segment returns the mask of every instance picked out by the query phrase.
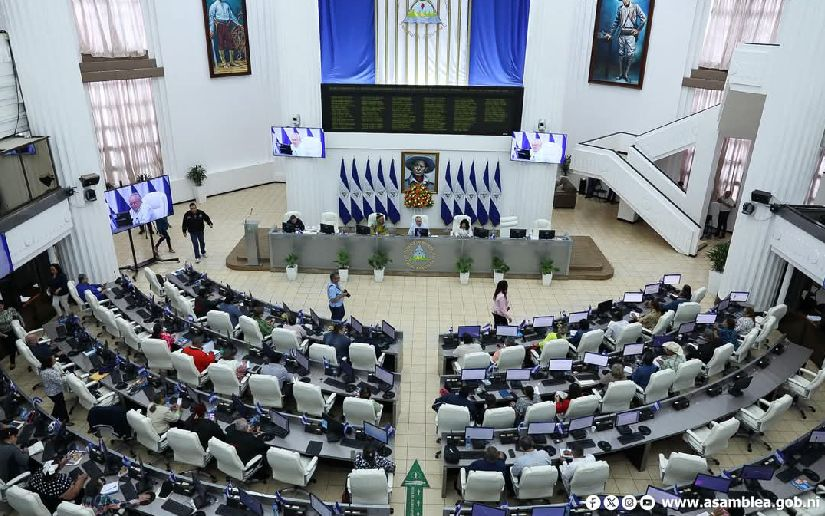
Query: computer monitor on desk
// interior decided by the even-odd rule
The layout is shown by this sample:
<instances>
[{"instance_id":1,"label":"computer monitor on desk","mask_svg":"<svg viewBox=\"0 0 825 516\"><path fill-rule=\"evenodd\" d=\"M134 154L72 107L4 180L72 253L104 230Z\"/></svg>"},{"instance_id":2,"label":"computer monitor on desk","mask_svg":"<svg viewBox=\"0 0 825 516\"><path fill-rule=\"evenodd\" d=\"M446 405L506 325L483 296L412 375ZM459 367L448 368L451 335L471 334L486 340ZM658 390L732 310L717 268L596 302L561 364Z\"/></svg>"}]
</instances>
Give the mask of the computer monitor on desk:
<instances>
[{"instance_id":1,"label":"computer monitor on desk","mask_svg":"<svg viewBox=\"0 0 825 516\"><path fill-rule=\"evenodd\" d=\"M730 299L727 298L723 300L717 305L717 313L721 313L725 311L730 307L730 303L731 303Z\"/></svg>"},{"instance_id":2,"label":"computer monitor on desk","mask_svg":"<svg viewBox=\"0 0 825 516\"><path fill-rule=\"evenodd\" d=\"M731 302L743 303L748 301L749 296L749 291L731 291L729 297Z\"/></svg>"},{"instance_id":3,"label":"computer monitor on desk","mask_svg":"<svg viewBox=\"0 0 825 516\"><path fill-rule=\"evenodd\" d=\"M589 315L589 311L582 311L578 312L573 312L568 315L568 321L569 325L577 324L579 322L587 319Z\"/></svg>"},{"instance_id":4,"label":"computer monitor on desk","mask_svg":"<svg viewBox=\"0 0 825 516\"><path fill-rule=\"evenodd\" d=\"M543 435L552 434L556 432L557 423L553 422L533 422L528 424L527 434L531 436L538 435Z\"/></svg>"},{"instance_id":5,"label":"computer monitor on desk","mask_svg":"<svg viewBox=\"0 0 825 516\"><path fill-rule=\"evenodd\" d=\"M459 339L463 339L465 335L468 335L475 339L480 338L481 332L481 326L459 326L457 330L457 335Z\"/></svg>"},{"instance_id":6,"label":"computer monitor on desk","mask_svg":"<svg viewBox=\"0 0 825 516\"><path fill-rule=\"evenodd\" d=\"M681 273L671 273L669 274L665 274L662 279L662 284L667 285L675 286L681 283Z\"/></svg>"},{"instance_id":7,"label":"computer monitor on desk","mask_svg":"<svg viewBox=\"0 0 825 516\"><path fill-rule=\"evenodd\" d=\"M327 224L322 224L324 223L320 224L320 233L325 234L331 235L335 233L335 229L333 225Z\"/></svg>"},{"instance_id":8,"label":"computer monitor on desk","mask_svg":"<svg viewBox=\"0 0 825 516\"><path fill-rule=\"evenodd\" d=\"M696 328L696 322L685 322L680 325L677 333L683 335L692 333Z\"/></svg>"},{"instance_id":9,"label":"computer monitor on desk","mask_svg":"<svg viewBox=\"0 0 825 516\"><path fill-rule=\"evenodd\" d=\"M492 507L483 504L475 503L474 502L471 512L470 516L506 516L507 512L503 509Z\"/></svg>"},{"instance_id":10,"label":"computer monitor on desk","mask_svg":"<svg viewBox=\"0 0 825 516\"><path fill-rule=\"evenodd\" d=\"M356 225L356 234L361 235L368 235L370 234L370 230L369 226L361 225Z\"/></svg>"},{"instance_id":11,"label":"computer monitor on desk","mask_svg":"<svg viewBox=\"0 0 825 516\"><path fill-rule=\"evenodd\" d=\"M396 339L396 329L386 321L382 319L382 324L381 328L383 334L387 336L393 343Z\"/></svg>"},{"instance_id":12,"label":"computer monitor on desk","mask_svg":"<svg viewBox=\"0 0 825 516\"><path fill-rule=\"evenodd\" d=\"M382 444L388 444L388 434L386 430L369 423L370 422L364 422L364 433L369 437Z\"/></svg>"},{"instance_id":13,"label":"computer monitor on desk","mask_svg":"<svg viewBox=\"0 0 825 516\"><path fill-rule=\"evenodd\" d=\"M693 484L697 488L723 493L728 493L732 480L732 479L698 473Z\"/></svg>"},{"instance_id":14,"label":"computer monitor on desk","mask_svg":"<svg viewBox=\"0 0 825 516\"><path fill-rule=\"evenodd\" d=\"M586 430L593 426L594 416L591 415L578 418L571 420L568 425L568 432L572 433L581 430L587 431Z\"/></svg>"},{"instance_id":15,"label":"computer monitor on desk","mask_svg":"<svg viewBox=\"0 0 825 516\"><path fill-rule=\"evenodd\" d=\"M583 361L584 364L596 366L602 368L607 367L609 359L609 355L603 355L596 353L586 352Z\"/></svg>"},{"instance_id":16,"label":"computer monitor on desk","mask_svg":"<svg viewBox=\"0 0 825 516\"><path fill-rule=\"evenodd\" d=\"M541 240L547 240L554 239L556 234L556 230L549 230L543 229L538 231L538 239Z\"/></svg>"},{"instance_id":17,"label":"computer monitor on desk","mask_svg":"<svg viewBox=\"0 0 825 516\"><path fill-rule=\"evenodd\" d=\"M361 322L352 316L350 318L350 326L353 332L354 332L360 335L363 334L363 326Z\"/></svg>"},{"instance_id":18,"label":"computer monitor on desk","mask_svg":"<svg viewBox=\"0 0 825 516\"><path fill-rule=\"evenodd\" d=\"M818 431L812 431L809 437L808 442L812 444L821 444L825 443L825 430Z\"/></svg>"},{"instance_id":19,"label":"computer monitor on desk","mask_svg":"<svg viewBox=\"0 0 825 516\"><path fill-rule=\"evenodd\" d=\"M607 314L612 310L613 306L613 299L609 299L601 302L597 305L596 312L600 314Z\"/></svg>"},{"instance_id":20,"label":"computer monitor on desk","mask_svg":"<svg viewBox=\"0 0 825 516\"><path fill-rule=\"evenodd\" d=\"M569 359L552 359L548 361L548 370L552 373L568 372L572 370L573 360Z\"/></svg>"},{"instance_id":21,"label":"computer monitor on desk","mask_svg":"<svg viewBox=\"0 0 825 516\"><path fill-rule=\"evenodd\" d=\"M529 381L531 373L531 369L527 368L522 369L508 369L506 372L506 381Z\"/></svg>"},{"instance_id":22,"label":"computer monitor on desk","mask_svg":"<svg viewBox=\"0 0 825 516\"><path fill-rule=\"evenodd\" d=\"M526 238L527 231L523 228L511 228L509 233L509 237L512 239L522 239Z\"/></svg>"},{"instance_id":23,"label":"computer monitor on desk","mask_svg":"<svg viewBox=\"0 0 825 516\"><path fill-rule=\"evenodd\" d=\"M644 296L643 292L625 292L623 298L623 303L639 303L643 302L643 296Z\"/></svg>"},{"instance_id":24,"label":"computer monitor on desk","mask_svg":"<svg viewBox=\"0 0 825 516\"><path fill-rule=\"evenodd\" d=\"M741 467L740 476L743 480L762 480L767 481L772 479L774 475L775 469L771 466L748 465Z\"/></svg>"},{"instance_id":25,"label":"computer monitor on desk","mask_svg":"<svg viewBox=\"0 0 825 516\"><path fill-rule=\"evenodd\" d=\"M626 429L631 425L635 424L639 422L640 415L638 411L630 411L620 412L616 414L614 426L618 429L619 427Z\"/></svg>"},{"instance_id":26,"label":"computer monitor on desk","mask_svg":"<svg viewBox=\"0 0 825 516\"><path fill-rule=\"evenodd\" d=\"M564 516L567 514L567 510L565 506L559 507L534 507L531 512L531 516Z\"/></svg>"},{"instance_id":27,"label":"computer monitor on desk","mask_svg":"<svg viewBox=\"0 0 825 516\"><path fill-rule=\"evenodd\" d=\"M538 316L533 318L533 322L532 324L533 328L543 328L552 327L554 323L554 316Z\"/></svg>"},{"instance_id":28,"label":"computer monitor on desk","mask_svg":"<svg viewBox=\"0 0 825 516\"><path fill-rule=\"evenodd\" d=\"M498 325L495 330L497 336L502 337L519 337L519 327L514 325Z\"/></svg>"},{"instance_id":29,"label":"computer monitor on desk","mask_svg":"<svg viewBox=\"0 0 825 516\"><path fill-rule=\"evenodd\" d=\"M626 344L623 350L623 356L626 357L639 355L643 353L644 349L644 343L634 343L632 344Z\"/></svg>"},{"instance_id":30,"label":"computer monitor on desk","mask_svg":"<svg viewBox=\"0 0 825 516\"><path fill-rule=\"evenodd\" d=\"M317 512L319 516L333 516L334 512L332 508L328 506L319 498L315 495L310 493L310 508Z\"/></svg>"},{"instance_id":31,"label":"computer monitor on desk","mask_svg":"<svg viewBox=\"0 0 825 516\"><path fill-rule=\"evenodd\" d=\"M650 284L646 284L644 288L643 292L645 296L652 296L658 294L660 288L660 284L658 283L654 283Z\"/></svg>"},{"instance_id":32,"label":"computer monitor on desk","mask_svg":"<svg viewBox=\"0 0 825 516\"><path fill-rule=\"evenodd\" d=\"M488 442L494 440L494 428L490 427L480 427L466 426L464 434L466 439L475 442Z\"/></svg>"},{"instance_id":33,"label":"computer monitor on desk","mask_svg":"<svg viewBox=\"0 0 825 516\"><path fill-rule=\"evenodd\" d=\"M415 228L414 231L414 236L417 237L421 238L425 238L429 236L429 229L427 228Z\"/></svg>"},{"instance_id":34,"label":"computer monitor on desk","mask_svg":"<svg viewBox=\"0 0 825 516\"><path fill-rule=\"evenodd\" d=\"M461 374L461 381L483 381L486 377L487 369L462 369Z\"/></svg>"},{"instance_id":35,"label":"computer monitor on desk","mask_svg":"<svg viewBox=\"0 0 825 516\"><path fill-rule=\"evenodd\" d=\"M696 320L696 324L701 324L705 325L710 324L715 324L718 314L714 313L703 313L698 315Z\"/></svg>"},{"instance_id":36,"label":"computer monitor on desk","mask_svg":"<svg viewBox=\"0 0 825 516\"><path fill-rule=\"evenodd\" d=\"M269 418L273 424L281 428L288 433L289 431L289 418L285 416L279 412L273 409L274 410L270 410Z\"/></svg>"},{"instance_id":37,"label":"computer monitor on desk","mask_svg":"<svg viewBox=\"0 0 825 516\"><path fill-rule=\"evenodd\" d=\"M667 503L669 508L681 498L672 492L649 485L645 493L646 496L652 497L657 504L663 507L665 507Z\"/></svg>"},{"instance_id":38,"label":"computer monitor on desk","mask_svg":"<svg viewBox=\"0 0 825 516\"><path fill-rule=\"evenodd\" d=\"M489 238L489 230L479 227L474 227L473 230L473 236L477 238L480 238L485 239Z\"/></svg>"},{"instance_id":39,"label":"computer monitor on desk","mask_svg":"<svg viewBox=\"0 0 825 516\"><path fill-rule=\"evenodd\" d=\"M376 377L385 387L390 388L394 385L394 377L393 373L379 366L375 366L374 373Z\"/></svg>"}]
</instances>

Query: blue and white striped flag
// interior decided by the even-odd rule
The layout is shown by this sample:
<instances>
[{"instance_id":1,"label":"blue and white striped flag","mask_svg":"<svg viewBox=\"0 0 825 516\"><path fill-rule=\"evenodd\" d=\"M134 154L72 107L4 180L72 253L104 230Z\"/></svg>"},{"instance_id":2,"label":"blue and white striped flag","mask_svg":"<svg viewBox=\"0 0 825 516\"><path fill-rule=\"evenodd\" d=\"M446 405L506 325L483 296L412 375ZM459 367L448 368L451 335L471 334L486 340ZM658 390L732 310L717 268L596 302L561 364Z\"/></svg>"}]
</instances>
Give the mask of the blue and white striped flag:
<instances>
[{"instance_id":1,"label":"blue and white striped flag","mask_svg":"<svg viewBox=\"0 0 825 516\"><path fill-rule=\"evenodd\" d=\"M463 186L464 182L463 175L463 161L459 165L459 170L456 177L456 182L453 188L453 216L463 215L462 208L464 197L464 191Z\"/></svg>"},{"instance_id":2,"label":"blue and white striped flag","mask_svg":"<svg viewBox=\"0 0 825 516\"><path fill-rule=\"evenodd\" d=\"M369 158L368 158L364 177L365 179L364 187L362 188L363 202L363 213L365 218L367 218L376 211L373 209L374 197L374 190Z\"/></svg>"},{"instance_id":3,"label":"blue and white striped flag","mask_svg":"<svg viewBox=\"0 0 825 516\"><path fill-rule=\"evenodd\" d=\"M492 225L497 226L500 224L500 213L498 208L498 204L501 196L500 165L500 162L497 162L497 164L493 179L494 180L490 193L489 217Z\"/></svg>"},{"instance_id":4,"label":"blue and white striped flag","mask_svg":"<svg viewBox=\"0 0 825 516\"><path fill-rule=\"evenodd\" d=\"M476 198L475 182L474 161L472 161L470 171L469 180L466 184L465 189L465 193L464 214L470 217L472 224L478 220L475 212Z\"/></svg>"},{"instance_id":5,"label":"blue and white striped flag","mask_svg":"<svg viewBox=\"0 0 825 516\"><path fill-rule=\"evenodd\" d=\"M450 165L450 161L448 161L445 174L445 185L442 189L440 202L441 210L441 217L445 225L451 224L454 219L450 205L452 202L452 185Z\"/></svg>"},{"instance_id":6,"label":"blue and white striped flag","mask_svg":"<svg viewBox=\"0 0 825 516\"><path fill-rule=\"evenodd\" d=\"M386 208L387 198L387 192L386 183L384 178L382 161L379 157L377 172L377 179L375 187L374 206L376 212L389 216Z\"/></svg>"},{"instance_id":7,"label":"blue and white striped flag","mask_svg":"<svg viewBox=\"0 0 825 516\"><path fill-rule=\"evenodd\" d=\"M361 209L362 193L360 185L360 181L357 170L355 159L353 157L351 171L352 182L350 185L350 210L352 217L356 223L361 221L365 218Z\"/></svg>"},{"instance_id":8,"label":"blue and white striped flag","mask_svg":"<svg viewBox=\"0 0 825 516\"><path fill-rule=\"evenodd\" d=\"M400 220L400 214L397 207L399 200L399 183L396 175L394 158L391 162L389 174L390 183L387 189L387 208L388 212L387 215L392 223L395 224Z\"/></svg>"},{"instance_id":9,"label":"blue and white striped flag","mask_svg":"<svg viewBox=\"0 0 825 516\"><path fill-rule=\"evenodd\" d=\"M349 211L350 199L349 182L347 178L344 160L342 157L341 164L339 182L339 190L338 207L339 217L344 225L348 224L352 220L352 216Z\"/></svg>"},{"instance_id":10,"label":"blue and white striped flag","mask_svg":"<svg viewBox=\"0 0 825 516\"><path fill-rule=\"evenodd\" d=\"M488 206L490 194L489 193L489 162L486 163L480 186L476 187L477 199L477 205L476 212L478 220L482 225L486 225L489 221ZM474 187L476 186L474 177L472 177Z\"/></svg>"}]
</instances>

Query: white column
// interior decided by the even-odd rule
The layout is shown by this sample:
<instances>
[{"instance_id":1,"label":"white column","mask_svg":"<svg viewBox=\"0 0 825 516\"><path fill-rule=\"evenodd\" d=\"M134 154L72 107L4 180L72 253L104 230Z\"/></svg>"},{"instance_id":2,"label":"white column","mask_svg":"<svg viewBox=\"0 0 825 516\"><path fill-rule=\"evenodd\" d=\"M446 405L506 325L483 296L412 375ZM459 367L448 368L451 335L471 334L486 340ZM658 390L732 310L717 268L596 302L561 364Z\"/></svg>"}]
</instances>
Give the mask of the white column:
<instances>
[{"instance_id":1,"label":"white column","mask_svg":"<svg viewBox=\"0 0 825 516\"><path fill-rule=\"evenodd\" d=\"M785 301L792 278L795 271L795 267L788 262L785 272L776 300L774 304L785 303Z\"/></svg>"},{"instance_id":2,"label":"white column","mask_svg":"<svg viewBox=\"0 0 825 516\"><path fill-rule=\"evenodd\" d=\"M821 86L825 81L825 67L821 66L825 50L825 2L793 1L784 4L778 48L773 60L764 65L770 67L766 86L767 96L746 180L741 191L747 201L752 191L757 189L771 192L778 203L803 204L820 151L820 143L825 125L825 90ZM780 284L783 261L770 251L768 236L770 214L766 207L761 207L752 215L737 214L728 261L720 287L720 297L732 290L750 290L753 304L759 309L765 309L772 301Z\"/></svg>"},{"instance_id":3,"label":"white column","mask_svg":"<svg viewBox=\"0 0 825 516\"><path fill-rule=\"evenodd\" d=\"M83 271L94 282L112 281L117 275L117 261L106 208L103 199L103 177L97 188L98 200L90 203L85 202L79 180L80 175L101 172L92 119L85 90L80 78L77 35L70 1L30 0L4 0L0 3L13 49L32 134L49 136L57 174L62 187L76 188L76 193L70 200L74 227L70 235L57 244L62 264L72 277Z\"/></svg>"}]
</instances>

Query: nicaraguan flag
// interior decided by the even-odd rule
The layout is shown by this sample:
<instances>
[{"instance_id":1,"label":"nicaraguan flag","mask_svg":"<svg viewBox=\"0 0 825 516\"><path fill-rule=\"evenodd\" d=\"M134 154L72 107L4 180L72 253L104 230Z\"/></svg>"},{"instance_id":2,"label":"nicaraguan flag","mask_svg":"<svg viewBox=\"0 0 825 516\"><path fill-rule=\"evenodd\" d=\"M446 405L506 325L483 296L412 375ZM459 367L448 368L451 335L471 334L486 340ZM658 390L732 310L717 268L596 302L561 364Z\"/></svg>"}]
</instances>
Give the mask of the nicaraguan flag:
<instances>
[{"instance_id":1,"label":"nicaraguan flag","mask_svg":"<svg viewBox=\"0 0 825 516\"><path fill-rule=\"evenodd\" d=\"M466 185L462 184L465 190L464 205L464 214L470 217L471 223L475 223L477 219L475 212L475 202L476 192L474 186L475 183L474 160L471 164L471 169L469 177L469 180Z\"/></svg>"},{"instance_id":2,"label":"nicaraguan flag","mask_svg":"<svg viewBox=\"0 0 825 516\"><path fill-rule=\"evenodd\" d=\"M339 202L338 207L339 217L344 225L348 224L352 219L349 209L350 201L349 182L346 173L344 160L342 158L341 163L339 185Z\"/></svg>"},{"instance_id":3,"label":"nicaraguan flag","mask_svg":"<svg viewBox=\"0 0 825 516\"><path fill-rule=\"evenodd\" d=\"M397 206L399 191L399 184L396 176L394 158L391 162L389 174L390 182L387 193L388 211L387 215L393 224L397 223L400 219L400 214L398 211Z\"/></svg>"},{"instance_id":4,"label":"nicaraguan flag","mask_svg":"<svg viewBox=\"0 0 825 516\"><path fill-rule=\"evenodd\" d=\"M447 225L451 224L453 220L453 214L448 203L452 203L452 184L451 177L450 162L448 161L445 174L445 184L441 194L441 216L444 224Z\"/></svg>"},{"instance_id":5,"label":"nicaraguan flag","mask_svg":"<svg viewBox=\"0 0 825 516\"><path fill-rule=\"evenodd\" d=\"M362 188L363 202L363 214L366 219L374 212L372 205L374 201L374 190L372 182L372 177L369 159L368 158L365 173L365 182L363 190Z\"/></svg>"},{"instance_id":6,"label":"nicaraguan flag","mask_svg":"<svg viewBox=\"0 0 825 516\"><path fill-rule=\"evenodd\" d=\"M376 184L374 201L375 211L382 214L387 215L386 204L386 184L384 179L382 161L383 160L379 159L377 174L377 182Z\"/></svg>"},{"instance_id":7,"label":"nicaraguan flag","mask_svg":"<svg viewBox=\"0 0 825 516\"><path fill-rule=\"evenodd\" d=\"M500 169L500 162L497 162L497 164L493 179L494 181L491 191L489 213L490 222L495 226L500 225L500 213L498 208L498 204L501 194Z\"/></svg>"},{"instance_id":8,"label":"nicaraguan flag","mask_svg":"<svg viewBox=\"0 0 825 516\"><path fill-rule=\"evenodd\" d=\"M359 177L357 171L355 159L353 157L351 171L352 182L350 186L350 193L351 215L356 222L361 222L365 218L361 210L361 200L362 194Z\"/></svg>"},{"instance_id":9,"label":"nicaraguan flag","mask_svg":"<svg viewBox=\"0 0 825 516\"><path fill-rule=\"evenodd\" d=\"M489 201L489 161L485 166L485 167L480 188L476 188L477 196L477 207L476 211L478 220L482 225L487 224L489 218L487 206Z\"/></svg>"},{"instance_id":10,"label":"nicaraguan flag","mask_svg":"<svg viewBox=\"0 0 825 516\"><path fill-rule=\"evenodd\" d=\"M462 209L462 204L464 196L464 192L463 188L464 184L463 173L463 160L460 164L458 173L456 179L456 183L453 189L453 217L463 214Z\"/></svg>"}]
</instances>

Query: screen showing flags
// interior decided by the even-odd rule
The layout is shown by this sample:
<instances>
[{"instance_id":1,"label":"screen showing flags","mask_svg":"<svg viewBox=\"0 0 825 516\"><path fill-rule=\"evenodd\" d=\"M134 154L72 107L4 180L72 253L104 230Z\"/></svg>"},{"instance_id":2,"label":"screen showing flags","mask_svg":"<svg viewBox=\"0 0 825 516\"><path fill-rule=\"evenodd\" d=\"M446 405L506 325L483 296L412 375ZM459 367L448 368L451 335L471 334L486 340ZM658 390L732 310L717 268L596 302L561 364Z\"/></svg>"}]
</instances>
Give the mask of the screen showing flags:
<instances>
[{"instance_id":1,"label":"screen showing flags","mask_svg":"<svg viewBox=\"0 0 825 516\"><path fill-rule=\"evenodd\" d=\"M283 127L273 127L271 129L272 139L273 155L278 156L308 157L321 158L325 158L325 135L323 129L317 128Z\"/></svg>"}]
</instances>

